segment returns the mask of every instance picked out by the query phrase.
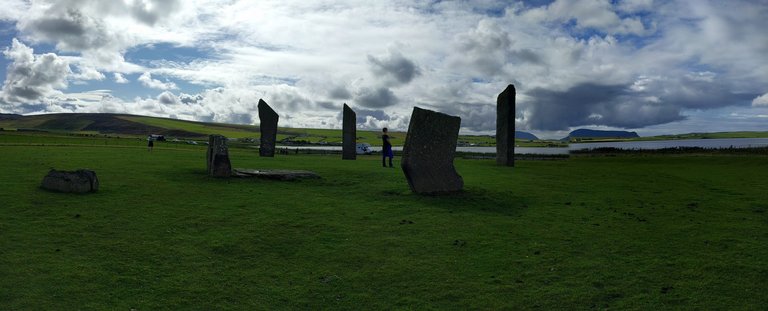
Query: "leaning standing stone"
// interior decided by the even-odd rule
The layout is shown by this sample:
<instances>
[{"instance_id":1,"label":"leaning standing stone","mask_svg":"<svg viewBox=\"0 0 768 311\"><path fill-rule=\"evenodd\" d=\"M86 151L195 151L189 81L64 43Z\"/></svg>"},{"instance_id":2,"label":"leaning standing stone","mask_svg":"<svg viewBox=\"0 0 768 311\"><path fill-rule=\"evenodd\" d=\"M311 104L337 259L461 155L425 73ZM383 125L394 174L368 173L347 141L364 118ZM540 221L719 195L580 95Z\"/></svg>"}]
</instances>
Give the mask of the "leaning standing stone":
<instances>
[{"instance_id":1,"label":"leaning standing stone","mask_svg":"<svg viewBox=\"0 0 768 311\"><path fill-rule=\"evenodd\" d=\"M232 173L232 169L230 160L228 156L228 148L226 144L226 137L219 135L210 135L207 153L207 171L209 176L218 177L229 177Z\"/></svg>"},{"instance_id":2,"label":"leaning standing stone","mask_svg":"<svg viewBox=\"0 0 768 311\"><path fill-rule=\"evenodd\" d=\"M496 134L496 159L497 165L508 166L514 167L515 130L515 99L516 93L514 85L510 84L497 98L497 111Z\"/></svg>"},{"instance_id":3,"label":"leaning standing stone","mask_svg":"<svg viewBox=\"0 0 768 311\"><path fill-rule=\"evenodd\" d=\"M91 170L82 169L74 171L58 171L52 168L44 178L42 182L41 187L48 190L60 192L75 193L81 193L94 192L98 191L99 186L99 182L95 172Z\"/></svg>"},{"instance_id":4,"label":"leaning standing stone","mask_svg":"<svg viewBox=\"0 0 768 311\"><path fill-rule=\"evenodd\" d=\"M411 190L420 194L434 194L456 192L463 188L463 179L455 170L453 163L461 119L454 116L414 107L411 117L403 151L401 166L404 172Z\"/></svg>"},{"instance_id":5,"label":"leaning standing stone","mask_svg":"<svg viewBox=\"0 0 768 311\"><path fill-rule=\"evenodd\" d=\"M260 124L260 133L261 133L259 154L263 157L274 157L279 116L267 103L260 99L258 105Z\"/></svg>"},{"instance_id":6,"label":"leaning standing stone","mask_svg":"<svg viewBox=\"0 0 768 311\"><path fill-rule=\"evenodd\" d=\"M342 159L349 160L356 160L356 113L346 104L344 104L343 109L343 131L342 135L343 140L342 147Z\"/></svg>"}]
</instances>

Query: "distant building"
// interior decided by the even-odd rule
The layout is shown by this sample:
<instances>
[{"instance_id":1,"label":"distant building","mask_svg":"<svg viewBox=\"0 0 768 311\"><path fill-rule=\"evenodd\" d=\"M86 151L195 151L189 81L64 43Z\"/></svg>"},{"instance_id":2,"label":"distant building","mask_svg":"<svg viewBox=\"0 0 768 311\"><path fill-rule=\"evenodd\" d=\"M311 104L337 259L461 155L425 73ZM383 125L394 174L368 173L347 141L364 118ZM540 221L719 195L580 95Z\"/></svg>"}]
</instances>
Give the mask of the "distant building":
<instances>
[{"instance_id":1,"label":"distant building","mask_svg":"<svg viewBox=\"0 0 768 311\"><path fill-rule=\"evenodd\" d=\"M164 141L166 140L164 136L165 135L152 134L148 136L148 140L160 141Z\"/></svg>"}]
</instances>

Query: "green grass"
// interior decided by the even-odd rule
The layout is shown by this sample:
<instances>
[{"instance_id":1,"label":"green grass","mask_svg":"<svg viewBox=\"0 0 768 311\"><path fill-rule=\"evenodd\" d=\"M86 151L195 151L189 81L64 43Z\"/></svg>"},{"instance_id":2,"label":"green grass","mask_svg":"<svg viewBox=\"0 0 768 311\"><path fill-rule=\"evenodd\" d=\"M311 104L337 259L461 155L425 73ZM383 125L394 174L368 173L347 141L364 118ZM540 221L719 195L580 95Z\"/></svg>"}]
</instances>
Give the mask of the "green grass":
<instances>
[{"instance_id":1,"label":"green grass","mask_svg":"<svg viewBox=\"0 0 768 311\"><path fill-rule=\"evenodd\" d=\"M296 155L260 158L255 150L230 149L234 167L310 169L319 173L323 179L288 182L248 179L216 179L205 176L205 149L196 145L180 150L169 144L159 144L151 154L141 145L84 144L59 146L53 145L0 145L0 303L1 310L55 309L219 310L228 309L486 309L761 309L768 304L768 201L768 158L761 156L664 156L574 157L564 161L518 161L515 168L498 167L490 160L455 160L458 172L465 178L465 192L451 196L419 196L411 193L400 169L383 169L377 156L364 156L355 161L341 161L340 156ZM90 168L96 170L102 186L99 192L82 196L43 191L37 186L51 167L59 169Z\"/></svg>"}]
</instances>

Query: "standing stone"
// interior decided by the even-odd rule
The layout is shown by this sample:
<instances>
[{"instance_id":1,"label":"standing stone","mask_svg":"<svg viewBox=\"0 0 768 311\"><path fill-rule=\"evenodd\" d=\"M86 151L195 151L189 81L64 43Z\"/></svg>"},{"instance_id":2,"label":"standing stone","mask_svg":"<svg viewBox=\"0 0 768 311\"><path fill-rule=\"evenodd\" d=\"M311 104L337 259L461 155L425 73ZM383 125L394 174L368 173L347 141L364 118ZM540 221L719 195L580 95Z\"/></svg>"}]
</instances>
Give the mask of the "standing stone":
<instances>
[{"instance_id":1,"label":"standing stone","mask_svg":"<svg viewBox=\"0 0 768 311\"><path fill-rule=\"evenodd\" d=\"M207 153L207 171L209 176L218 177L230 177L232 173L232 169L230 160L228 156L228 148L226 144L227 138L221 135L210 135Z\"/></svg>"},{"instance_id":2,"label":"standing stone","mask_svg":"<svg viewBox=\"0 0 768 311\"><path fill-rule=\"evenodd\" d=\"M267 103L260 99L258 104L258 108L260 123L260 133L261 133L259 154L263 157L274 157L279 116Z\"/></svg>"},{"instance_id":3,"label":"standing stone","mask_svg":"<svg viewBox=\"0 0 768 311\"><path fill-rule=\"evenodd\" d=\"M342 159L349 160L356 160L356 113L346 104L344 104L343 109L343 132L342 155Z\"/></svg>"},{"instance_id":4,"label":"standing stone","mask_svg":"<svg viewBox=\"0 0 768 311\"><path fill-rule=\"evenodd\" d=\"M98 191L99 186L99 182L95 172L91 170L81 169L74 171L58 171L52 168L44 178L41 184L42 188L53 191L71 193L81 193L94 192Z\"/></svg>"},{"instance_id":5,"label":"standing stone","mask_svg":"<svg viewBox=\"0 0 768 311\"><path fill-rule=\"evenodd\" d=\"M411 190L420 194L434 194L456 192L463 188L463 179L455 170L453 163L457 142L461 119L454 116L414 107L411 117L403 151L401 166L404 172Z\"/></svg>"},{"instance_id":6,"label":"standing stone","mask_svg":"<svg viewBox=\"0 0 768 311\"><path fill-rule=\"evenodd\" d=\"M516 93L514 85L510 84L497 98L497 111L496 134L496 161L497 165L514 167L515 129L515 99Z\"/></svg>"}]
</instances>

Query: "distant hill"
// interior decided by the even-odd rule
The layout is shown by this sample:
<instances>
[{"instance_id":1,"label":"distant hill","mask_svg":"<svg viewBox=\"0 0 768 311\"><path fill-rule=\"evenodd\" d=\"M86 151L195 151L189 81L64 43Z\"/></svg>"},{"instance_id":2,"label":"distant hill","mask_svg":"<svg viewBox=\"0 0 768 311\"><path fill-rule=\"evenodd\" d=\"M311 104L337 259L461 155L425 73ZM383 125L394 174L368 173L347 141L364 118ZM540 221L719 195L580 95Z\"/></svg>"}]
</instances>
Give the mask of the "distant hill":
<instances>
[{"instance_id":1,"label":"distant hill","mask_svg":"<svg viewBox=\"0 0 768 311\"><path fill-rule=\"evenodd\" d=\"M165 127L141 122L141 119L146 117L123 114L91 113L66 113L62 114L50 114L23 116L17 115L0 115L0 127L6 128L27 129L68 132L85 132L107 134L140 135L157 134L182 137L201 137L207 135L204 133L186 130L182 127ZM180 120L166 119L172 122L190 122ZM162 120L162 118L153 118Z\"/></svg>"},{"instance_id":2,"label":"distant hill","mask_svg":"<svg viewBox=\"0 0 768 311\"><path fill-rule=\"evenodd\" d=\"M530 133L521 131L515 131L515 139L530 140L538 140L540 139L536 136Z\"/></svg>"},{"instance_id":3,"label":"distant hill","mask_svg":"<svg viewBox=\"0 0 768 311\"><path fill-rule=\"evenodd\" d=\"M252 125L203 122L180 120L176 119L125 114L95 113L58 113L26 116L9 114L0 114L0 128L7 130L15 130L24 131L93 134L104 134L120 136L134 136L139 137L151 134L164 135L169 138L200 140L205 140L209 134L220 134L229 138L240 139L245 138L252 139L260 137L260 126ZM285 144L341 144L342 138L340 129L312 129L279 127L277 135L278 141ZM381 143L380 132L376 130L357 130L357 141L369 143L373 145ZM405 133L390 130L390 138L394 145L403 145Z\"/></svg>"},{"instance_id":4,"label":"distant hill","mask_svg":"<svg viewBox=\"0 0 768 311\"><path fill-rule=\"evenodd\" d=\"M582 129L578 129L569 133L567 137L561 139L565 141L576 139L603 138L636 138L640 136L636 132L622 131L608 131L598 130Z\"/></svg>"},{"instance_id":5,"label":"distant hill","mask_svg":"<svg viewBox=\"0 0 768 311\"><path fill-rule=\"evenodd\" d=\"M22 115L12 114L8 114L0 113L0 121L7 120L15 120L23 117Z\"/></svg>"}]
</instances>

